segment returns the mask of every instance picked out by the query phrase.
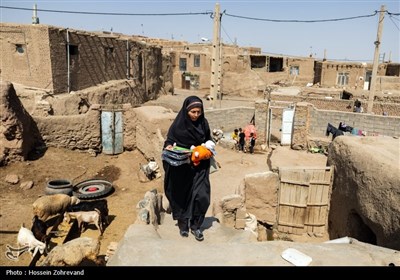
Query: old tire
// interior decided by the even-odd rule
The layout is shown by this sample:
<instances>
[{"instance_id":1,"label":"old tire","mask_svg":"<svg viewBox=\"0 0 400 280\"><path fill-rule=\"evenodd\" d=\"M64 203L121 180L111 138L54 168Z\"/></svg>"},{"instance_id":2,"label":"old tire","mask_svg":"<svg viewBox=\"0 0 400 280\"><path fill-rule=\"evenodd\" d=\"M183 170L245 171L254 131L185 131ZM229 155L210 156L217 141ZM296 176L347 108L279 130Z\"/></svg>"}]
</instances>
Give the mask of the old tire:
<instances>
[{"instance_id":1,"label":"old tire","mask_svg":"<svg viewBox=\"0 0 400 280\"><path fill-rule=\"evenodd\" d=\"M92 199L102 197L110 193L113 189L113 187L111 183L107 181L103 180L95 179L89 179L91 180L86 180L81 182L77 184L73 187L73 195L79 198L80 199Z\"/></svg>"},{"instance_id":2,"label":"old tire","mask_svg":"<svg viewBox=\"0 0 400 280\"><path fill-rule=\"evenodd\" d=\"M73 191L73 186L71 182L71 181L64 179L58 179L47 182L45 189L45 194L47 195L60 194L64 194L71 195Z\"/></svg>"}]
</instances>

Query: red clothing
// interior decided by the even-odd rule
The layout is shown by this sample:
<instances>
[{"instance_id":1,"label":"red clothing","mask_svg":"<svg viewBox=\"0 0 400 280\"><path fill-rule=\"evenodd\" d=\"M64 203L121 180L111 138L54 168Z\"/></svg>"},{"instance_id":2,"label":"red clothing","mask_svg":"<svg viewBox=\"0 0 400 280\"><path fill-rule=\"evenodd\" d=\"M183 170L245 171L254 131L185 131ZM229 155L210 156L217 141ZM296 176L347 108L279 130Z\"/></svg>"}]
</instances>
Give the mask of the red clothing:
<instances>
[{"instance_id":1,"label":"red clothing","mask_svg":"<svg viewBox=\"0 0 400 280\"><path fill-rule=\"evenodd\" d=\"M251 137L250 134L253 133L253 137L256 138L257 138L257 132L255 126L252 124L248 124L244 129L245 137L246 141L250 140Z\"/></svg>"}]
</instances>

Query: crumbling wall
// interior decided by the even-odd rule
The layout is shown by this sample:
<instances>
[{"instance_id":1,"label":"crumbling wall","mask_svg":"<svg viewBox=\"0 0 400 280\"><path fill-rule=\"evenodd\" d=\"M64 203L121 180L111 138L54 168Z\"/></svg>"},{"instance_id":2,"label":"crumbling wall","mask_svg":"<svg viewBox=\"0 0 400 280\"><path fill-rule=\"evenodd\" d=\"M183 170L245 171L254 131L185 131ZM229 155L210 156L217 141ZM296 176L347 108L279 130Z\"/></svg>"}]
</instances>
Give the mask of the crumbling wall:
<instances>
[{"instance_id":1,"label":"crumbling wall","mask_svg":"<svg viewBox=\"0 0 400 280\"><path fill-rule=\"evenodd\" d=\"M268 111L269 113L270 104L266 101L268 100L259 100L255 102L255 124L257 131L257 137L256 146L267 143L268 138L267 140L268 136L267 125L269 121L269 116ZM250 120L247 121L250 122Z\"/></svg>"},{"instance_id":2,"label":"crumbling wall","mask_svg":"<svg viewBox=\"0 0 400 280\"><path fill-rule=\"evenodd\" d=\"M336 137L329 147L328 165L335 166L329 216L329 233L330 239L349 236L361 241L398 250L400 249L400 162L399 139L388 137Z\"/></svg>"},{"instance_id":3,"label":"crumbling wall","mask_svg":"<svg viewBox=\"0 0 400 280\"><path fill-rule=\"evenodd\" d=\"M24 93L25 98L21 100L23 103L32 109L32 115L39 116L77 115L86 113L92 105L100 104L102 106L119 108L126 104L130 105L132 107L138 106L149 100L150 96L144 93L141 87L137 87L134 81L130 80L117 80L101 84L101 85L87 88L83 90L71 92L70 94L60 94L56 95L44 94L40 96L38 101Z\"/></svg>"},{"instance_id":4,"label":"crumbling wall","mask_svg":"<svg viewBox=\"0 0 400 280\"><path fill-rule=\"evenodd\" d=\"M172 57L168 54L166 55L162 55L162 87L164 91L165 94L173 94L174 92L173 73L172 68L173 70L172 61Z\"/></svg>"},{"instance_id":5,"label":"crumbling wall","mask_svg":"<svg viewBox=\"0 0 400 280\"><path fill-rule=\"evenodd\" d=\"M52 147L82 150L92 149L96 151L101 151L102 146L101 139L101 122L100 120L101 114L99 110L92 108L85 114L65 116L35 117L36 123L46 145Z\"/></svg>"},{"instance_id":6,"label":"crumbling wall","mask_svg":"<svg viewBox=\"0 0 400 280\"><path fill-rule=\"evenodd\" d=\"M8 82L0 81L0 118L1 122L0 131L0 166L6 165L10 162L27 160L29 154L34 148L36 146L41 144L41 138L35 122L25 109L17 96L12 83Z\"/></svg>"},{"instance_id":7,"label":"crumbling wall","mask_svg":"<svg viewBox=\"0 0 400 280\"><path fill-rule=\"evenodd\" d=\"M308 148L309 127L310 117L311 104L300 102L296 104L296 108L295 113L293 124L292 137L291 145L293 149L298 150L307 150Z\"/></svg>"},{"instance_id":8,"label":"crumbling wall","mask_svg":"<svg viewBox=\"0 0 400 280\"><path fill-rule=\"evenodd\" d=\"M278 193L279 185L279 178L277 174L270 171L262 173L249 174L245 176L244 183L244 189L242 195L245 199L245 206L247 211L252 214L256 216L257 220L265 224L275 225L277 221Z\"/></svg>"},{"instance_id":9,"label":"crumbling wall","mask_svg":"<svg viewBox=\"0 0 400 280\"><path fill-rule=\"evenodd\" d=\"M126 127L125 131L135 131L135 133L130 136L130 141L126 140L124 146L129 145L129 148L133 148L132 144L135 143L136 148L142 152L147 158L154 158L158 165L162 167L161 157L161 153L166 136L169 128L176 116L176 114L170 110L159 106L144 106L131 109L129 113L130 117L126 119Z\"/></svg>"},{"instance_id":10,"label":"crumbling wall","mask_svg":"<svg viewBox=\"0 0 400 280\"><path fill-rule=\"evenodd\" d=\"M145 95L149 98L146 100L156 99L161 92L163 84L163 78L162 80L163 70L163 62L164 62L162 54L160 47L148 45L138 42L130 41L130 77L134 82L135 87L141 86L142 92L139 92L140 95Z\"/></svg>"}]
</instances>

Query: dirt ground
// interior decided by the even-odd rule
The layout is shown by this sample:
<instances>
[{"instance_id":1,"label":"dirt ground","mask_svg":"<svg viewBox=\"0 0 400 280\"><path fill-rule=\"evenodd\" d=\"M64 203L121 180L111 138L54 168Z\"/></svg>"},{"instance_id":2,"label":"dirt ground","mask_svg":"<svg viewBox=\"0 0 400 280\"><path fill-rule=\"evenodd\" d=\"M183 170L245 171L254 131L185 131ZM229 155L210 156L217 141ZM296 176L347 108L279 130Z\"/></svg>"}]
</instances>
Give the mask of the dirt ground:
<instances>
[{"instance_id":1,"label":"dirt ground","mask_svg":"<svg viewBox=\"0 0 400 280\"><path fill-rule=\"evenodd\" d=\"M69 179L75 184L87 179L96 178L112 182L115 190L111 195L107 197L109 207L111 224L107 227L101 240L101 254L105 254L108 244L112 241L120 241L127 227L135 221L136 217L135 207L137 203L147 190L156 189L160 190L161 180L154 180L147 183L140 183L137 175L139 164L147 163L139 151L125 152L117 156L112 156L100 154L93 158L88 154L63 149L49 148L41 158L33 161L16 163L0 169L1 208L0 213L0 248L1 252L0 265L28 265L30 261L30 256L24 253L18 261L11 261L5 258L6 243L16 247L16 239L19 228L23 222L27 228L32 226L32 204L39 196L43 195L47 181L57 179ZM33 189L23 190L19 188L20 183L12 185L4 181L6 174L18 174L21 182L32 180L34 184ZM88 229L96 235L98 231Z\"/></svg>"},{"instance_id":2,"label":"dirt ground","mask_svg":"<svg viewBox=\"0 0 400 280\"><path fill-rule=\"evenodd\" d=\"M104 256L110 243L120 241L128 227L136 220L136 205L143 197L146 191L156 189L163 193L163 177L145 183L141 183L138 176L139 165L148 163L139 151L126 151L122 154L110 156L111 155L100 154L95 157L87 153L56 148L49 148L42 154L38 154L37 159L16 163L0 168L0 266L28 266L31 259L30 254L24 253L16 262L5 257L6 245L16 246L17 233L22 223L30 228L32 224L32 204L39 196L43 195L47 181L57 179L69 179L75 184L87 179L102 179L112 182L115 191L107 197L111 222L100 239L101 244L100 255ZM270 162L274 166L311 166L326 166L326 156L321 154L313 154L303 151L297 151L291 150L287 147L279 147L271 153L257 150L255 154L240 153L217 146L217 159L222 168L211 175L212 192L211 196L212 201L217 201L223 196L234 193L235 189L239 186L245 174L268 171ZM6 182L5 177L10 174L17 174L20 178L20 182L14 185ZM35 183L30 190L23 190L19 187L20 183L31 180ZM165 97L175 104L182 104L183 95ZM94 227L89 229L82 235L95 237L99 235ZM208 214L211 215L211 206Z\"/></svg>"}]
</instances>

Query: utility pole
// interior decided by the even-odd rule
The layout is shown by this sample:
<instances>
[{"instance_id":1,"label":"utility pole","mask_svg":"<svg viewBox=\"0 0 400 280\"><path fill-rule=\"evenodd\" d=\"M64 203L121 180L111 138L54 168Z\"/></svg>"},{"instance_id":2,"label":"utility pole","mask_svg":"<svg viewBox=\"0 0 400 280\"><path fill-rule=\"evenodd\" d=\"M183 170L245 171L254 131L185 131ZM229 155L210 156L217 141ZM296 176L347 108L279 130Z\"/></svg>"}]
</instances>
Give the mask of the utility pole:
<instances>
[{"instance_id":1,"label":"utility pole","mask_svg":"<svg viewBox=\"0 0 400 280\"><path fill-rule=\"evenodd\" d=\"M383 27L384 18L385 10L385 5L382 5L381 7L379 19L377 35L377 40L373 43L375 44L375 48L373 66L370 85L370 89L368 103L367 113L372 113L374 97L375 97L375 91L377 79L377 72L379 64L379 48L380 46Z\"/></svg>"},{"instance_id":2,"label":"utility pole","mask_svg":"<svg viewBox=\"0 0 400 280\"><path fill-rule=\"evenodd\" d=\"M222 70L222 43L220 39L219 51L218 68L218 83L217 96L219 96L219 108L223 107L222 106Z\"/></svg>"},{"instance_id":3,"label":"utility pole","mask_svg":"<svg viewBox=\"0 0 400 280\"><path fill-rule=\"evenodd\" d=\"M217 98L217 93L220 87L219 82L220 56L220 25L221 27L220 19L221 21L220 12L220 7L219 3L216 3L215 8L214 14L213 37L213 43L211 67L210 91L211 100L211 104L210 108L214 108L215 102ZM220 94L219 95L221 98Z\"/></svg>"}]
</instances>

